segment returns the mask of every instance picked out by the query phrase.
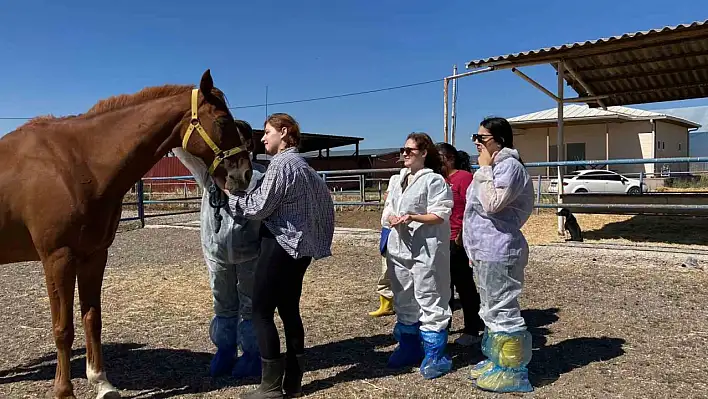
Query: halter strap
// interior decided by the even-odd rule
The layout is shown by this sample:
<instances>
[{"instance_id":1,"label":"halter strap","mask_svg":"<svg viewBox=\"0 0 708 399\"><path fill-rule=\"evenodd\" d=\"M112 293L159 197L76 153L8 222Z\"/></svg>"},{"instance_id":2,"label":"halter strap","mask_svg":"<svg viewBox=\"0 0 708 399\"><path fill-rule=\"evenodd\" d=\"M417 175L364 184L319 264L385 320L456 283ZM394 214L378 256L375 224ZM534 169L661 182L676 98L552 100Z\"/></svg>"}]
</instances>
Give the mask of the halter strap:
<instances>
[{"instance_id":1,"label":"halter strap","mask_svg":"<svg viewBox=\"0 0 708 399\"><path fill-rule=\"evenodd\" d=\"M235 147L223 152L209 136L201 124L198 117L198 89L193 89L191 99L191 117L190 124L183 138L182 147L187 151L187 145L192 133L196 130L207 145L211 148L215 155L214 160L209 168L209 174L213 175L214 170L219 166L224 159L247 150L245 145Z\"/></svg>"}]
</instances>

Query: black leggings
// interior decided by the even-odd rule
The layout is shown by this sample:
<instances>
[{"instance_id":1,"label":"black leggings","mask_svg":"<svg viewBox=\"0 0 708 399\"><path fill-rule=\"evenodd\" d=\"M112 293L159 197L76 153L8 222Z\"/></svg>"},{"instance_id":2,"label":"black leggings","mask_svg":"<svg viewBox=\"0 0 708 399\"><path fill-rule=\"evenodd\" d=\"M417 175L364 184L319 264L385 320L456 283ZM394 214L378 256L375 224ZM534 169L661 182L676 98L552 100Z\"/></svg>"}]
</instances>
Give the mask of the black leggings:
<instances>
[{"instance_id":1,"label":"black leggings","mask_svg":"<svg viewBox=\"0 0 708 399\"><path fill-rule=\"evenodd\" d=\"M264 224L261 228L261 246L259 259L255 271L252 304L252 318L261 357L270 360L277 359L280 355L280 341L277 329L274 322L274 315L276 308L283 323L286 342L287 352L295 355L304 353L304 332L299 305L304 274L311 261L310 257L295 259L286 252L275 239Z\"/></svg>"},{"instance_id":2,"label":"black leggings","mask_svg":"<svg viewBox=\"0 0 708 399\"><path fill-rule=\"evenodd\" d=\"M460 297L460 301L462 306L464 321L464 333L471 334L476 336L478 332L484 330L484 324L479 316L480 304L480 298L475 286L473 272L466 253L464 247L457 245L454 241L450 241L450 258L451 286L455 287ZM455 296L451 296L450 306L452 310L452 301Z\"/></svg>"}]
</instances>

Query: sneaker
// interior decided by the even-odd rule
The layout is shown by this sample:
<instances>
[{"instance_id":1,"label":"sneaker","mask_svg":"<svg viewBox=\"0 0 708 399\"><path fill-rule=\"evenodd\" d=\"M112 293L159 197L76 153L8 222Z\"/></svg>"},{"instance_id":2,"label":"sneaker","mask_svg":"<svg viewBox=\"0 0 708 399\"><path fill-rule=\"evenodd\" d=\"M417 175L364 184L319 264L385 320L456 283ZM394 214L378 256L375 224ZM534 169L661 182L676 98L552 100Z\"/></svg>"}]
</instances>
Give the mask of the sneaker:
<instances>
[{"instance_id":1,"label":"sneaker","mask_svg":"<svg viewBox=\"0 0 708 399\"><path fill-rule=\"evenodd\" d=\"M478 335L475 335L464 333L453 342L456 344L462 346L471 346L476 345L481 343L482 337Z\"/></svg>"}]
</instances>

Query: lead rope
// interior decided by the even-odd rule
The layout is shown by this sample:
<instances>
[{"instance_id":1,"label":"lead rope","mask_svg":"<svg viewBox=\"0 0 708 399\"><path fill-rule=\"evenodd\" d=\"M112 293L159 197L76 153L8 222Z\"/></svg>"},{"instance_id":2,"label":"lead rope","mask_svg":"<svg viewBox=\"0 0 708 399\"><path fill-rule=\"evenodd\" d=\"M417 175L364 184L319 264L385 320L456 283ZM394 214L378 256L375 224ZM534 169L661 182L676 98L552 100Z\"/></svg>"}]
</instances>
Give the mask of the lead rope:
<instances>
[{"instance_id":1,"label":"lead rope","mask_svg":"<svg viewBox=\"0 0 708 399\"><path fill-rule=\"evenodd\" d=\"M227 197L223 191L218 188L216 184L212 184L209 188L209 205L214 208L215 226L215 233L219 232L221 226L221 222L223 218L220 212L221 208L228 205L228 201Z\"/></svg>"}]
</instances>

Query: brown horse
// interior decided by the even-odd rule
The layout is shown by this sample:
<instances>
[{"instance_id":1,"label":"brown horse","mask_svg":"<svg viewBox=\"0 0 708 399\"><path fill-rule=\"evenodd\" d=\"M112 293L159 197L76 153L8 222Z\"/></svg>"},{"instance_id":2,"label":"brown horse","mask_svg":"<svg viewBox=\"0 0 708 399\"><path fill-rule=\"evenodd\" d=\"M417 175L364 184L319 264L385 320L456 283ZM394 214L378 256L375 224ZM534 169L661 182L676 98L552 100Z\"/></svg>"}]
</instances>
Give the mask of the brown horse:
<instances>
[{"instance_id":1,"label":"brown horse","mask_svg":"<svg viewBox=\"0 0 708 399\"><path fill-rule=\"evenodd\" d=\"M172 148L181 147L203 160L221 186L231 190L244 190L249 184L252 171L247 149L252 137L237 128L222 92L214 87L209 69L202 76L199 88L171 85L147 88L133 95L122 95L101 101L84 114L62 118L46 117L36 118L0 139L0 264L27 261L42 261L44 269L58 359L54 384L54 397L59 398L74 398L73 388L70 378L70 359L74 336L73 313L74 291L77 280L82 318L86 337L87 379L96 386L99 398L120 398L119 393L107 379L103 363L101 341L101 290L108 249L112 245L121 215L122 199L129 189L162 157Z\"/></svg>"}]
</instances>

